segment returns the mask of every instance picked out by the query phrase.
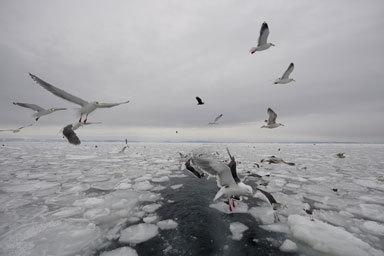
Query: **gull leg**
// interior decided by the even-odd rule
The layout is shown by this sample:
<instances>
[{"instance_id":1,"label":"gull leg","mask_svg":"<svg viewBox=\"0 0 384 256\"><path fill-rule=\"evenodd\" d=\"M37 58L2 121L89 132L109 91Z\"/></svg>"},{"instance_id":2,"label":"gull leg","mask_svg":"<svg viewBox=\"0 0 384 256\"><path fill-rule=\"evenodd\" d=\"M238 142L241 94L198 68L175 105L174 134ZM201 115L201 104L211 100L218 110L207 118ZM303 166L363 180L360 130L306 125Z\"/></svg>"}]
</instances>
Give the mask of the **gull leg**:
<instances>
[{"instance_id":1,"label":"gull leg","mask_svg":"<svg viewBox=\"0 0 384 256\"><path fill-rule=\"evenodd\" d=\"M86 118L84 121L84 125L87 121L87 119L88 115L87 113Z\"/></svg>"},{"instance_id":2,"label":"gull leg","mask_svg":"<svg viewBox=\"0 0 384 256\"><path fill-rule=\"evenodd\" d=\"M228 199L229 211L232 212L232 210L230 198Z\"/></svg>"},{"instance_id":3,"label":"gull leg","mask_svg":"<svg viewBox=\"0 0 384 256\"><path fill-rule=\"evenodd\" d=\"M82 113L79 120L79 124L80 123L82 119L82 115L83 115Z\"/></svg>"},{"instance_id":4,"label":"gull leg","mask_svg":"<svg viewBox=\"0 0 384 256\"><path fill-rule=\"evenodd\" d=\"M233 208L236 208L235 203L234 199L233 201L232 199L232 204Z\"/></svg>"},{"instance_id":5,"label":"gull leg","mask_svg":"<svg viewBox=\"0 0 384 256\"><path fill-rule=\"evenodd\" d=\"M277 213L274 212L274 223L280 222L280 220L277 214Z\"/></svg>"},{"instance_id":6,"label":"gull leg","mask_svg":"<svg viewBox=\"0 0 384 256\"><path fill-rule=\"evenodd\" d=\"M37 117L36 116L35 121L38 121L39 119L39 117Z\"/></svg>"}]
</instances>

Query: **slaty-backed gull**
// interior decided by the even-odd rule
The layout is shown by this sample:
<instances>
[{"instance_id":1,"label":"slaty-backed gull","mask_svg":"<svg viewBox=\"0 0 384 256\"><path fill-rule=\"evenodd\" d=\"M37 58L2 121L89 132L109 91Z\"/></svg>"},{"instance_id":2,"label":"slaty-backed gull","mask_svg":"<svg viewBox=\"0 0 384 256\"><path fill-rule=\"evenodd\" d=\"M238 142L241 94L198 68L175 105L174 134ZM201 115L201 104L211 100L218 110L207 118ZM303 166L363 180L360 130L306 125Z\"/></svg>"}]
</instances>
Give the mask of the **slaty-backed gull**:
<instances>
[{"instance_id":1,"label":"slaty-backed gull","mask_svg":"<svg viewBox=\"0 0 384 256\"><path fill-rule=\"evenodd\" d=\"M56 111L65 110L67 109L65 108L55 108L45 109L35 104L13 102L14 105L16 105L34 110L35 111L36 111L33 115L36 121L38 121L41 116L47 115L52 113Z\"/></svg>"},{"instance_id":2,"label":"slaty-backed gull","mask_svg":"<svg viewBox=\"0 0 384 256\"><path fill-rule=\"evenodd\" d=\"M270 128L270 129L279 127L280 126L284 126L284 125L280 123L276 123L277 114L270 108L268 108L267 112L269 116L268 120L266 120L264 121L268 124L266 125L264 125L260 128Z\"/></svg>"},{"instance_id":3,"label":"slaty-backed gull","mask_svg":"<svg viewBox=\"0 0 384 256\"><path fill-rule=\"evenodd\" d=\"M295 82L295 79L289 78L289 76L293 70L294 68L294 64L292 63L290 63L289 67L287 69L282 76L282 77L277 79L274 83L275 84L285 84L289 83L293 81Z\"/></svg>"},{"instance_id":4,"label":"slaty-backed gull","mask_svg":"<svg viewBox=\"0 0 384 256\"><path fill-rule=\"evenodd\" d=\"M53 94L61 98L76 104L80 105L81 107L79 110L80 117L79 122L81 122L82 117L85 113L86 117L84 123L88 122L87 121L88 114L89 114L98 108L108 108L128 103L130 101L126 101L117 103L100 103L96 101L88 102L80 98L68 93L67 92L52 85L44 81L38 77L30 73L29 74L32 79L45 89L52 93Z\"/></svg>"},{"instance_id":5,"label":"slaty-backed gull","mask_svg":"<svg viewBox=\"0 0 384 256\"><path fill-rule=\"evenodd\" d=\"M209 122L208 124L211 125L219 124L217 123L219 119L224 115L222 114L219 115L215 118L213 122Z\"/></svg>"},{"instance_id":6,"label":"slaty-backed gull","mask_svg":"<svg viewBox=\"0 0 384 256\"><path fill-rule=\"evenodd\" d=\"M250 53L253 54L257 51L262 51L267 49L271 47L272 46L276 46L272 43L267 43L268 36L269 34L269 30L268 26L266 22L264 22L261 27L260 32L259 38L257 47L253 47L250 49Z\"/></svg>"}]
</instances>

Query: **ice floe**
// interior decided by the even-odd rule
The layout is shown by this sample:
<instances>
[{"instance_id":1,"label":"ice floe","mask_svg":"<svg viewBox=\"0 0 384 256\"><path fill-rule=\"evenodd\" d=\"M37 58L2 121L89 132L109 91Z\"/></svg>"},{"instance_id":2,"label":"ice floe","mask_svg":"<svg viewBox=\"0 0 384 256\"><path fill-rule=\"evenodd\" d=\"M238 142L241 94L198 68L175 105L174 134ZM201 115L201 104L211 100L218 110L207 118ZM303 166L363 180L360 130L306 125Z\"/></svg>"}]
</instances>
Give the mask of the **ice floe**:
<instances>
[{"instance_id":1,"label":"ice floe","mask_svg":"<svg viewBox=\"0 0 384 256\"><path fill-rule=\"evenodd\" d=\"M310 246L314 249L321 252L333 255L346 255L355 256L376 255L374 256L384 255L384 253L372 247L367 243L354 236L350 233L341 228L330 225L318 220L312 221L308 218L297 215L292 215L288 217L288 224L294 238Z\"/></svg>"},{"instance_id":2,"label":"ice floe","mask_svg":"<svg viewBox=\"0 0 384 256\"><path fill-rule=\"evenodd\" d=\"M130 247L121 247L114 250L101 253L100 256L138 256L137 251Z\"/></svg>"},{"instance_id":3,"label":"ice floe","mask_svg":"<svg viewBox=\"0 0 384 256\"><path fill-rule=\"evenodd\" d=\"M122 231L119 240L119 242L134 244L138 244L148 240L154 237L158 234L158 226L157 226L153 224L143 223L139 223L141 224L134 225L127 228Z\"/></svg>"},{"instance_id":4,"label":"ice floe","mask_svg":"<svg viewBox=\"0 0 384 256\"><path fill-rule=\"evenodd\" d=\"M235 240L241 240L241 239L243 236L243 232L244 232L249 229L247 226L239 222L234 222L230 224L230 227L229 227L232 234L232 239Z\"/></svg>"},{"instance_id":5,"label":"ice floe","mask_svg":"<svg viewBox=\"0 0 384 256\"><path fill-rule=\"evenodd\" d=\"M163 230L173 229L177 228L178 224L173 220L169 219L167 220L163 220L158 222L157 224L160 229Z\"/></svg>"},{"instance_id":6,"label":"ice floe","mask_svg":"<svg viewBox=\"0 0 384 256\"><path fill-rule=\"evenodd\" d=\"M288 239L287 238L279 248L281 251L286 252L296 252L298 248L296 244L297 243L295 243Z\"/></svg>"}]
</instances>

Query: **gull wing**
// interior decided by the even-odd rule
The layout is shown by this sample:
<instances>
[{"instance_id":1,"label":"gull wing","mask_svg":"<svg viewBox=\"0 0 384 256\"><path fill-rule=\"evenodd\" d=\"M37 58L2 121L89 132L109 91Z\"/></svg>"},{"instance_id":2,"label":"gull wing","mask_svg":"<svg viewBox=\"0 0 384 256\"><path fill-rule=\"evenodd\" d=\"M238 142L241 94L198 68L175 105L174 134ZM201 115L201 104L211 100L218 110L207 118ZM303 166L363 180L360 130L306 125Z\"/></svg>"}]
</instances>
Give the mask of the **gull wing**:
<instances>
[{"instance_id":1,"label":"gull wing","mask_svg":"<svg viewBox=\"0 0 384 256\"><path fill-rule=\"evenodd\" d=\"M261 27L260 33L258 41L258 46L263 45L267 43L267 39L269 34L269 30L268 26L266 22L264 22Z\"/></svg>"},{"instance_id":2,"label":"gull wing","mask_svg":"<svg viewBox=\"0 0 384 256\"><path fill-rule=\"evenodd\" d=\"M67 138L68 142L74 145L79 145L81 143L80 140L76 134L73 130L72 127L73 127L72 124L68 124L70 125L65 126L62 133Z\"/></svg>"},{"instance_id":3,"label":"gull wing","mask_svg":"<svg viewBox=\"0 0 384 256\"><path fill-rule=\"evenodd\" d=\"M9 131L14 131L11 129L4 129L0 130L0 132Z\"/></svg>"},{"instance_id":4,"label":"gull wing","mask_svg":"<svg viewBox=\"0 0 384 256\"><path fill-rule=\"evenodd\" d=\"M123 104L129 103L129 99L128 101L116 103L100 103L96 106L99 108L108 108L116 106Z\"/></svg>"},{"instance_id":5,"label":"gull wing","mask_svg":"<svg viewBox=\"0 0 384 256\"><path fill-rule=\"evenodd\" d=\"M188 170L196 176L196 177L201 178L202 176L203 175L199 173L191 164L191 159L188 159L188 160L185 164L186 169ZM179 154L181 154L180 151Z\"/></svg>"},{"instance_id":6,"label":"gull wing","mask_svg":"<svg viewBox=\"0 0 384 256\"><path fill-rule=\"evenodd\" d=\"M217 160L193 156L192 158L192 162L197 168L211 176L216 176L217 180L219 186L230 186L236 184L236 183L232 175L230 168L224 163Z\"/></svg>"},{"instance_id":7,"label":"gull wing","mask_svg":"<svg viewBox=\"0 0 384 256\"><path fill-rule=\"evenodd\" d=\"M34 124L29 124L18 128L19 130L33 125Z\"/></svg>"},{"instance_id":8,"label":"gull wing","mask_svg":"<svg viewBox=\"0 0 384 256\"><path fill-rule=\"evenodd\" d=\"M268 125L276 123L277 114L270 108L268 108L267 112L269 116L268 121L267 125L268 123Z\"/></svg>"},{"instance_id":9,"label":"gull wing","mask_svg":"<svg viewBox=\"0 0 384 256\"><path fill-rule=\"evenodd\" d=\"M289 76L293 70L294 68L294 64L292 63L291 62L288 68L285 72L282 77L282 79L288 79L289 77Z\"/></svg>"},{"instance_id":10,"label":"gull wing","mask_svg":"<svg viewBox=\"0 0 384 256\"><path fill-rule=\"evenodd\" d=\"M29 74L33 80L45 89L52 93L53 94L61 98L79 105L84 106L88 104L88 102L82 99L64 91L64 90L58 88L48 83L34 75L30 73Z\"/></svg>"},{"instance_id":11,"label":"gull wing","mask_svg":"<svg viewBox=\"0 0 384 256\"><path fill-rule=\"evenodd\" d=\"M35 104L23 103L21 103L13 102L14 105L16 105L27 108L31 109L35 111L44 111L45 109Z\"/></svg>"},{"instance_id":12,"label":"gull wing","mask_svg":"<svg viewBox=\"0 0 384 256\"><path fill-rule=\"evenodd\" d=\"M196 97L197 102L198 100L198 104L204 104L201 98L197 96Z\"/></svg>"},{"instance_id":13,"label":"gull wing","mask_svg":"<svg viewBox=\"0 0 384 256\"><path fill-rule=\"evenodd\" d=\"M230 153L228 148L226 148L228 154L231 160L229 164L228 165L231 171L232 176L236 183L242 182L241 181L238 176L237 174L236 163L235 159Z\"/></svg>"},{"instance_id":14,"label":"gull wing","mask_svg":"<svg viewBox=\"0 0 384 256\"><path fill-rule=\"evenodd\" d=\"M216 123L223 115L224 114L221 114L215 118L214 122Z\"/></svg>"},{"instance_id":15,"label":"gull wing","mask_svg":"<svg viewBox=\"0 0 384 256\"><path fill-rule=\"evenodd\" d=\"M271 205L276 204L277 202L273 196L268 192L258 188L256 189L261 192L267 199Z\"/></svg>"}]
</instances>

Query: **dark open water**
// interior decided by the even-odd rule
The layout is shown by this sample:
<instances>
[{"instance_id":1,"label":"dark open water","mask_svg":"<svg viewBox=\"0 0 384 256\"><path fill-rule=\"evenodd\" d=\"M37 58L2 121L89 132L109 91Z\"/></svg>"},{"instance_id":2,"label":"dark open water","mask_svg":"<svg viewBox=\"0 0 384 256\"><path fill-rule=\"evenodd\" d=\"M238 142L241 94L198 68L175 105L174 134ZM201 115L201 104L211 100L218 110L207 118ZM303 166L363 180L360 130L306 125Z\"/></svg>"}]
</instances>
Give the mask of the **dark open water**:
<instances>
[{"instance_id":1,"label":"dark open water","mask_svg":"<svg viewBox=\"0 0 384 256\"><path fill-rule=\"evenodd\" d=\"M167 230L160 230L159 235L152 239L132 247L136 250L139 255L168 255L172 256L191 255L297 255L295 254L281 252L278 248L285 239L285 234L270 232L260 228L258 223L253 216L247 213L243 213L225 214L213 208L209 207L218 189L214 178L209 180L204 179L200 180L189 176L184 178L175 178L171 179L171 185L183 183L185 185L177 190L168 188L161 191L164 198L163 205L156 212L161 219L174 219L178 224L177 229ZM229 225L233 222L240 222L250 228L244 232L241 241L232 240ZM108 251L128 245L114 241L108 247L104 248L96 253L97 256L103 251ZM259 199L247 200L249 208L256 206L260 203ZM173 203L167 203L168 199L174 201ZM255 238L259 242L253 242ZM272 243L270 238L273 238Z\"/></svg>"}]
</instances>

